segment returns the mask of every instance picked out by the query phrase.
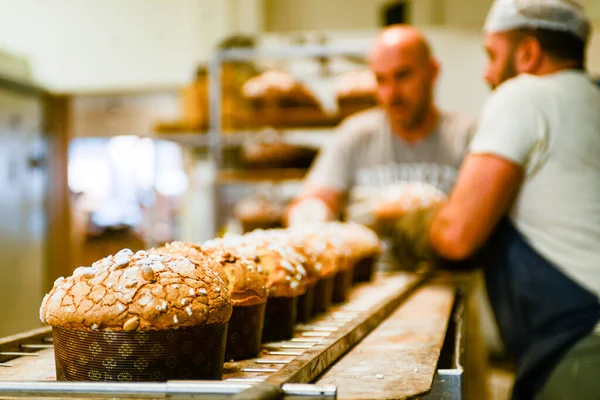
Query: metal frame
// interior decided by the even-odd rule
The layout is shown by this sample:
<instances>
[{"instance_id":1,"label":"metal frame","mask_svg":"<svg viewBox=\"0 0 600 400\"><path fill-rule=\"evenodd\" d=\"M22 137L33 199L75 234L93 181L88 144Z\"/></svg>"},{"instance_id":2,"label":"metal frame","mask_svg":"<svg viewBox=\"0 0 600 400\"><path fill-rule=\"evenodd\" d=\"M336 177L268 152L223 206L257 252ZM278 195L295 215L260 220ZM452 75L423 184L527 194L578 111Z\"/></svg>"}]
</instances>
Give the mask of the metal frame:
<instances>
[{"instance_id":1,"label":"metal frame","mask_svg":"<svg viewBox=\"0 0 600 400\"><path fill-rule=\"evenodd\" d=\"M438 369L434 377L431 390L425 398L429 400L440 400L449 399L456 400L465 398L465 387L463 363L463 358L466 348L466 314L465 300L462 291L458 290L451 323L455 324L454 337L452 343L453 347L452 368L446 369Z\"/></svg>"},{"instance_id":2,"label":"metal frame","mask_svg":"<svg viewBox=\"0 0 600 400\"><path fill-rule=\"evenodd\" d=\"M349 56L364 56L368 50L366 46L343 44L288 46L274 49L264 48L249 49L241 48L216 51L208 63L209 91L209 129L208 133L209 153L218 177L218 172L221 168L222 158L222 126L221 105L222 101L221 80L221 66L224 61L240 61L254 59L282 59L308 57ZM216 176L213 186L213 213L213 229L217 234L219 222L221 189Z\"/></svg>"},{"instance_id":3,"label":"metal frame","mask_svg":"<svg viewBox=\"0 0 600 400\"><path fill-rule=\"evenodd\" d=\"M163 383L87 382L20 382L0 382L0 392L3 397L49 397L72 398L176 398L197 399L228 398L242 393L253 386L249 383L239 383L212 381L170 381ZM284 384L279 388L282 393L282 399L300 398L305 399L335 399L337 395L337 387L330 385Z\"/></svg>"}]
</instances>

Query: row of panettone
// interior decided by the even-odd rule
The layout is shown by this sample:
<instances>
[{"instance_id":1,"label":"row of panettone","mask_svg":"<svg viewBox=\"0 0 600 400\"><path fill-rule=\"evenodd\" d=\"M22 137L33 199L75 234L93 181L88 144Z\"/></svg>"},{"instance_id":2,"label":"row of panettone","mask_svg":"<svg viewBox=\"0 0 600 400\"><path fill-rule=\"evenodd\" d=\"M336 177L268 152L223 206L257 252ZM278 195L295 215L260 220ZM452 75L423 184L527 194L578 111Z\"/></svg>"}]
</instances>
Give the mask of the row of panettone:
<instances>
[{"instance_id":1,"label":"row of panettone","mask_svg":"<svg viewBox=\"0 0 600 400\"><path fill-rule=\"evenodd\" d=\"M58 279L41 304L40 319L53 328L57 380L163 381L170 379L221 379L224 360L239 360L257 356L261 343L291 339L296 321L306 321L316 314L325 311L331 303L345 301L353 280L370 280L374 262L381 253L379 238L371 231L359 224L328 223L298 228L256 231L243 235L214 239L199 245L186 242L173 242L162 247L135 253L126 249L95 262L92 266L77 268L71 277Z\"/></svg>"}]
</instances>

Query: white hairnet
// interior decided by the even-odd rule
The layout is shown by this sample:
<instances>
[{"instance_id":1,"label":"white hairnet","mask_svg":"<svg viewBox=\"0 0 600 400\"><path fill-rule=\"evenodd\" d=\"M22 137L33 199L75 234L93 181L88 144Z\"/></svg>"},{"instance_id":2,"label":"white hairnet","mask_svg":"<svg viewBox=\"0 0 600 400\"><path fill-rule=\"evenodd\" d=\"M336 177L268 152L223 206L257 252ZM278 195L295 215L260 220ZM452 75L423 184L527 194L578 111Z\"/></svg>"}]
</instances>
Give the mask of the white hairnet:
<instances>
[{"instance_id":1,"label":"white hairnet","mask_svg":"<svg viewBox=\"0 0 600 400\"><path fill-rule=\"evenodd\" d=\"M525 28L534 29L544 29L571 33L587 42L591 33L591 25L580 3L575 0L495 0L488 14L484 27L485 33L493 33Z\"/></svg>"}]
</instances>

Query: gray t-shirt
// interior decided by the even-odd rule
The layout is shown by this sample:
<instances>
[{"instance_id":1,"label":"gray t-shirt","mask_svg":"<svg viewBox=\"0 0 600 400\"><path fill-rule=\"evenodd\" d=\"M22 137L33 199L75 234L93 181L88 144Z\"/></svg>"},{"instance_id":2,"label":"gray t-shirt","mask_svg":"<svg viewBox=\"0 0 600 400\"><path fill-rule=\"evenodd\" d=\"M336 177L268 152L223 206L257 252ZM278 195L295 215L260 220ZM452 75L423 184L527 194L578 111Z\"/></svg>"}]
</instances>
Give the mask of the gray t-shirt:
<instances>
[{"instance_id":1,"label":"gray t-shirt","mask_svg":"<svg viewBox=\"0 0 600 400\"><path fill-rule=\"evenodd\" d=\"M380 188L402 181L421 181L432 184L447 193L455 179L457 171L466 153L475 128L474 120L452 113L442 112L438 127L432 135L415 144L408 143L392 133L386 112L379 107L359 113L349 118L340 125L339 131L329 144L324 148L312 167L307 179L307 186L325 187L348 193L350 205L374 194Z\"/></svg>"}]
</instances>

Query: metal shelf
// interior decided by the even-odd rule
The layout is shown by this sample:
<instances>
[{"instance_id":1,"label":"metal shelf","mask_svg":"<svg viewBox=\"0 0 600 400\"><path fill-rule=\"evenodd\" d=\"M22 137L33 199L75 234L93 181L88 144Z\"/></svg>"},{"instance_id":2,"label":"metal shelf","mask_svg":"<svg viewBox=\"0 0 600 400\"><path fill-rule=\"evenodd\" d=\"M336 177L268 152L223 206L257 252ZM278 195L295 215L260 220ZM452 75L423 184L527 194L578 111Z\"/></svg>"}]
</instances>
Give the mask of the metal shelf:
<instances>
[{"instance_id":1,"label":"metal shelf","mask_svg":"<svg viewBox=\"0 0 600 400\"><path fill-rule=\"evenodd\" d=\"M278 48L260 48L249 49L243 48L223 50L217 53L215 58L220 61L242 61L252 59L279 59L305 57L353 56L366 58L368 48L354 44L346 43L348 44L287 46Z\"/></svg>"},{"instance_id":2,"label":"metal shelf","mask_svg":"<svg viewBox=\"0 0 600 400\"><path fill-rule=\"evenodd\" d=\"M319 148L329 140L334 131L334 128L307 128L305 129L288 129L282 130L282 137L288 142L293 144L304 145ZM200 148L208 148L210 145L210 136L208 132L194 131L187 131L185 132L157 134L153 135L153 139L170 141L178 143L182 145ZM241 131L233 131L220 134L221 148L240 147L244 143L260 132L260 130L245 130Z\"/></svg>"},{"instance_id":3,"label":"metal shelf","mask_svg":"<svg viewBox=\"0 0 600 400\"><path fill-rule=\"evenodd\" d=\"M302 181L306 175L308 171L304 169L286 168L282 168L278 169L258 169L254 170L236 169L221 169L217 175L217 182L220 184L246 184L270 182L298 181Z\"/></svg>"}]
</instances>

